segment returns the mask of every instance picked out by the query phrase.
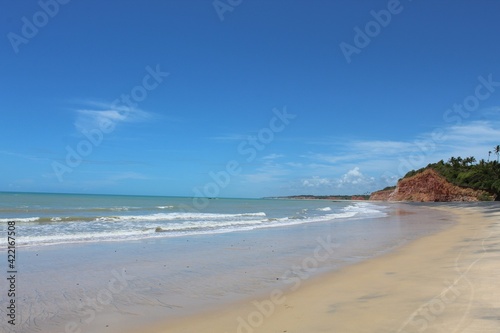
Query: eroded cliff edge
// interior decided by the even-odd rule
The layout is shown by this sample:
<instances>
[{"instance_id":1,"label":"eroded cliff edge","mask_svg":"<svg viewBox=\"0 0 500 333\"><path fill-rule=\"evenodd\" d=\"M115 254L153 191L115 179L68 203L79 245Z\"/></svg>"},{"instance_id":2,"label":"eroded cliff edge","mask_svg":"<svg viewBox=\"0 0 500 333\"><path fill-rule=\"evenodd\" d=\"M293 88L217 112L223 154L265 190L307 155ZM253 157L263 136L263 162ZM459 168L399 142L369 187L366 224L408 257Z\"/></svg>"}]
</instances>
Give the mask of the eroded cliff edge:
<instances>
[{"instance_id":1,"label":"eroded cliff edge","mask_svg":"<svg viewBox=\"0 0 500 333\"><path fill-rule=\"evenodd\" d=\"M398 183L395 189L391 189L374 192L370 195L370 200L395 201L439 202L465 201L467 202L495 200L495 196L485 191L468 188L459 187L449 182L434 170L430 168L422 172L410 177L401 179Z\"/></svg>"}]
</instances>

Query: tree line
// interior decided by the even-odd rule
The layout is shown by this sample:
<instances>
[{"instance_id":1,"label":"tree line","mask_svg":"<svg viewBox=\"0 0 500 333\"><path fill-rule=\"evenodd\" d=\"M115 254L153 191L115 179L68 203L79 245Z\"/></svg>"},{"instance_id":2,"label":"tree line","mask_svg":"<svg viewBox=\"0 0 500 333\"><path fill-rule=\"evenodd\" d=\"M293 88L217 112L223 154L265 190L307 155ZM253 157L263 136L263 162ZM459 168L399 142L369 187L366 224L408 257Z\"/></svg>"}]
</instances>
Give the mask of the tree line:
<instances>
[{"instance_id":1,"label":"tree line","mask_svg":"<svg viewBox=\"0 0 500 333\"><path fill-rule=\"evenodd\" d=\"M496 145L493 150L488 152L488 161L482 159L478 161L472 156L463 158L461 157L451 157L447 162L441 161L427 165L427 167L418 170L414 170L407 173L404 178L410 177L432 167L436 171L451 183L458 186L463 187L486 191L496 196L496 200L500 200L500 145ZM490 161L490 157L493 152L496 156L496 160Z\"/></svg>"}]
</instances>

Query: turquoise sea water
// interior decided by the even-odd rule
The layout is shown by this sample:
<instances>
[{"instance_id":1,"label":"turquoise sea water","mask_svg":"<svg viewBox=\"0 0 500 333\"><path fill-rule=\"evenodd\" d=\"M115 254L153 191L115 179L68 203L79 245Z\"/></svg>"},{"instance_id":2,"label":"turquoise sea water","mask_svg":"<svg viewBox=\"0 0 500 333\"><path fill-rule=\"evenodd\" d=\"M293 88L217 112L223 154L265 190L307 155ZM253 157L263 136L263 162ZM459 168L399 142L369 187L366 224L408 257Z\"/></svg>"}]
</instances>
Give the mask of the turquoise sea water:
<instances>
[{"instance_id":1,"label":"turquoise sea water","mask_svg":"<svg viewBox=\"0 0 500 333\"><path fill-rule=\"evenodd\" d=\"M0 193L0 222L15 221L17 226L22 228L17 240L18 246L39 246L59 244L91 242L121 241L238 232L258 229L315 223L324 221L382 217L388 213L385 206L362 202L337 202L326 200L245 199L198 199L178 197L123 196L109 195L45 194L21 193ZM1 232L5 232L6 223L1 223ZM0 239L0 245L5 245L6 239Z\"/></svg>"},{"instance_id":2,"label":"turquoise sea water","mask_svg":"<svg viewBox=\"0 0 500 333\"><path fill-rule=\"evenodd\" d=\"M80 332L120 332L149 323L200 313L217 307L266 296L276 288L284 292L313 277L387 252L417 238L438 231L453 223L452 216L424 205L413 204L318 200L240 199L207 199L201 208L193 198L48 194L0 193L0 253L6 250L7 221L16 221L16 251L17 287L20 292L16 310L19 323L8 332L64 332L67 325L75 325ZM121 289L109 288L110 280L123 275L128 277ZM1 271L7 272L7 259L0 266ZM7 308L1 307L0 315L5 317ZM106 292L112 298L102 299Z\"/></svg>"}]
</instances>

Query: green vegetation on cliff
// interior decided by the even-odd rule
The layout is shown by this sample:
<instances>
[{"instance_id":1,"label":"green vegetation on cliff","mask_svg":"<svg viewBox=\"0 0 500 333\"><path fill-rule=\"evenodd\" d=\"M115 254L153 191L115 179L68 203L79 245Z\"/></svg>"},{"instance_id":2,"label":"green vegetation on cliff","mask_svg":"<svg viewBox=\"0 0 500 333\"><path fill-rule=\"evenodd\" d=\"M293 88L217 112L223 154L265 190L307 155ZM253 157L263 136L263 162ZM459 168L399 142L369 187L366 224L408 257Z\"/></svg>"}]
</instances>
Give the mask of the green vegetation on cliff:
<instances>
[{"instance_id":1,"label":"green vegetation on cliff","mask_svg":"<svg viewBox=\"0 0 500 333\"><path fill-rule=\"evenodd\" d=\"M470 188L477 190L483 190L496 196L496 200L500 200L500 164L498 160L490 161L480 160L478 163L474 157L460 158L462 157L452 157L446 163L442 160L436 163L430 164L426 167L418 170L414 170L407 173L404 178L410 177L422 172L427 169L432 168L448 181L453 184L461 187ZM495 146L495 153L498 157L498 151Z\"/></svg>"}]
</instances>

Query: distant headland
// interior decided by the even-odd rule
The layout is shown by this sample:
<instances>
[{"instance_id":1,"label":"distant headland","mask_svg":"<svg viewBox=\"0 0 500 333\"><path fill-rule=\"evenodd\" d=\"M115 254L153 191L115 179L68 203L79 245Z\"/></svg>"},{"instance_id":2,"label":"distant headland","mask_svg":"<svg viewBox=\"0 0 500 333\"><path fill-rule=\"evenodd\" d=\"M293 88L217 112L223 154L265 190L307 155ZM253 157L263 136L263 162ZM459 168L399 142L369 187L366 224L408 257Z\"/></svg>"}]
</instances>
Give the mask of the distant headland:
<instances>
[{"instance_id":1,"label":"distant headland","mask_svg":"<svg viewBox=\"0 0 500 333\"><path fill-rule=\"evenodd\" d=\"M498 159L500 155L500 146L496 146L493 151L497 156L497 160L490 161L480 160L478 163L474 157L461 158L462 157L451 157L446 163L442 160L436 163L430 164L421 169L408 172L403 178L399 180L396 186L386 188L382 190L372 193L369 200L396 201L437 202L451 202L464 201L468 202L483 201L500 201L500 164ZM489 154L491 157L492 150Z\"/></svg>"},{"instance_id":2,"label":"distant headland","mask_svg":"<svg viewBox=\"0 0 500 333\"><path fill-rule=\"evenodd\" d=\"M297 195L287 196L269 197L264 198L266 199L281 199L314 200L368 200L370 197L370 195L362 194L364 195L324 195L320 196L316 195Z\"/></svg>"},{"instance_id":3,"label":"distant headland","mask_svg":"<svg viewBox=\"0 0 500 333\"><path fill-rule=\"evenodd\" d=\"M488 152L488 161L481 159L478 163L474 157L463 158L459 157L451 157L447 162L441 161L427 165L426 167L408 172L403 178L399 179L396 186L388 187L370 194L350 195L299 195L272 197L266 197L270 199L334 200L358 200L391 201L430 202L465 202L488 201L500 201L500 146L495 146L493 150ZM493 152L497 156L496 160L489 160Z\"/></svg>"}]
</instances>

